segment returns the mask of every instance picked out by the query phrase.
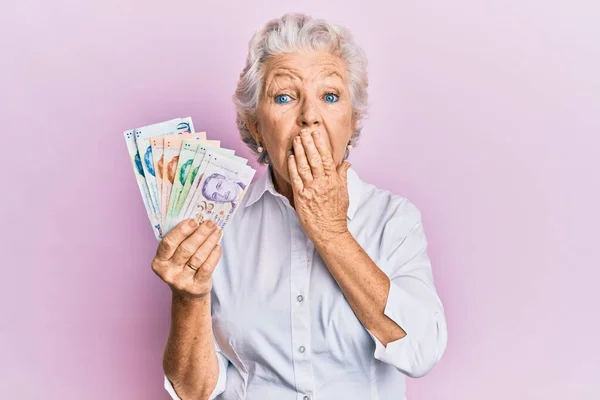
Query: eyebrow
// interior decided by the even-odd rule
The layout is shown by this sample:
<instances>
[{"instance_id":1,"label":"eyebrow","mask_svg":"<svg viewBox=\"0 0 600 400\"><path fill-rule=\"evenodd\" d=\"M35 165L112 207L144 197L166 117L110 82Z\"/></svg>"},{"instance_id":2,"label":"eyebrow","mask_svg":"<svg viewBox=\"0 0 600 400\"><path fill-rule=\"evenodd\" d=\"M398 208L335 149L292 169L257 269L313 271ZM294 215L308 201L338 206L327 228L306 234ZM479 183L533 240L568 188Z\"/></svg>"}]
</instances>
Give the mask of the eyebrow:
<instances>
[{"instance_id":1,"label":"eyebrow","mask_svg":"<svg viewBox=\"0 0 600 400\"><path fill-rule=\"evenodd\" d=\"M282 72L277 72L272 75L271 80L272 81L278 78L284 77L292 80L296 80L299 78L288 72L286 72L280 71Z\"/></svg>"},{"instance_id":2,"label":"eyebrow","mask_svg":"<svg viewBox=\"0 0 600 400\"><path fill-rule=\"evenodd\" d=\"M264 95L267 95L274 81L275 81L279 78L287 78L292 81L298 81L299 77L295 76L291 73L284 70L281 70L274 73L269 79L264 81L263 91ZM320 78L328 78L332 76L337 76L343 83L345 82L344 78L338 71L331 69L325 69L317 75Z\"/></svg>"},{"instance_id":3,"label":"eyebrow","mask_svg":"<svg viewBox=\"0 0 600 400\"><path fill-rule=\"evenodd\" d=\"M334 70L325 70L320 73L319 72L319 76L324 75L324 77L329 77L334 75L338 77L340 80L344 81L344 77L338 72Z\"/></svg>"}]
</instances>

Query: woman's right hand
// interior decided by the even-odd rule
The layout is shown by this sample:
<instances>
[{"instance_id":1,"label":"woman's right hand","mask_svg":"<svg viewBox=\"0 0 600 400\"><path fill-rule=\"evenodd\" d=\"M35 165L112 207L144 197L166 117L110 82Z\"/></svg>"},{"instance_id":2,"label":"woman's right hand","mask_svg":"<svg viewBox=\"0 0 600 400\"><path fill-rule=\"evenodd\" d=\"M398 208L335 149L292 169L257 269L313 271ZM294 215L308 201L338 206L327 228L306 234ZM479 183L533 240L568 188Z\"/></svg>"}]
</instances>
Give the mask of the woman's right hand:
<instances>
[{"instance_id":1,"label":"woman's right hand","mask_svg":"<svg viewBox=\"0 0 600 400\"><path fill-rule=\"evenodd\" d=\"M210 294L212 287L212 274L221 256L221 247L218 242L222 234L221 230L211 221L206 221L200 225L193 219L186 219L177 225L163 237L159 244L156 255L152 262L152 270L178 294L184 298L195 299L203 298Z\"/></svg>"}]
</instances>

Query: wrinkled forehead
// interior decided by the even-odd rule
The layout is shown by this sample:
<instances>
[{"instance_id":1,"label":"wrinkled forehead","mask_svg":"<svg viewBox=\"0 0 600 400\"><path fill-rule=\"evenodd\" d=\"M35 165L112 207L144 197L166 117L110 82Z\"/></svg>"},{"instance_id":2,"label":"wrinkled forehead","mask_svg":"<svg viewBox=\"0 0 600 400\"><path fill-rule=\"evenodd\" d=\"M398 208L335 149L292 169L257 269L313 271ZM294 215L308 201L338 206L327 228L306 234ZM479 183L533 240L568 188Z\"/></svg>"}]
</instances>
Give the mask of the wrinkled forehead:
<instances>
[{"instance_id":1,"label":"wrinkled forehead","mask_svg":"<svg viewBox=\"0 0 600 400\"><path fill-rule=\"evenodd\" d=\"M274 83L280 84L305 82L312 81L330 81L345 84L347 80L348 73L346 63L339 57L326 52L298 52L294 53L285 53L269 57L264 66L264 82L266 87Z\"/></svg>"}]
</instances>

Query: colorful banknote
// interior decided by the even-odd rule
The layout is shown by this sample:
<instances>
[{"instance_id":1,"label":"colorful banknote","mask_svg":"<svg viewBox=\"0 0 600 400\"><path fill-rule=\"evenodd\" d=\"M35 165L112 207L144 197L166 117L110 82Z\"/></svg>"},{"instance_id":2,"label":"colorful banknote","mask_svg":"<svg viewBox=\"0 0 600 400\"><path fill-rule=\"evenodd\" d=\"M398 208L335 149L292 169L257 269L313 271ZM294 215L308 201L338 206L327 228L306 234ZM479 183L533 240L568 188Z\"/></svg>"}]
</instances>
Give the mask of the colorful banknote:
<instances>
[{"instance_id":1,"label":"colorful banknote","mask_svg":"<svg viewBox=\"0 0 600 400\"><path fill-rule=\"evenodd\" d=\"M168 121L150 125L135 129L135 135L136 145L141 158L142 166L149 194L152 201L153 210L156 214L156 219L162 224L161 210L157 186L155 165L152 153L152 149L150 141L153 137L164 135L173 135L194 132L193 121L189 118L179 118Z\"/></svg>"},{"instance_id":2,"label":"colorful banknote","mask_svg":"<svg viewBox=\"0 0 600 400\"><path fill-rule=\"evenodd\" d=\"M191 166L191 172L187 177L180 194L171 212L171 221L176 218L178 221L189 207L195 191L198 186L201 174L206 168L212 154L219 154L230 158L241 165L246 165L247 161L246 159L236 156L234 151L229 149L217 148L210 146L199 146ZM173 226L171 223L169 226Z\"/></svg>"},{"instance_id":3,"label":"colorful banknote","mask_svg":"<svg viewBox=\"0 0 600 400\"><path fill-rule=\"evenodd\" d=\"M214 213L213 221L223 230L234 214L238 205L242 200L246 194L249 186L254 176L256 171L249 166L245 166L245 168L240 171L239 170L238 179L232 182L238 186L231 185L235 190L229 190L221 184L216 189L214 196L218 196L218 206Z\"/></svg>"},{"instance_id":4,"label":"colorful banknote","mask_svg":"<svg viewBox=\"0 0 600 400\"><path fill-rule=\"evenodd\" d=\"M136 180L143 202L147 215L152 226L154 235L159 240L162 236L162 232L159 220L158 220L156 211L154 210L152 201L145 178L141 158L136 145L134 130L128 130L123 133Z\"/></svg>"},{"instance_id":5,"label":"colorful banknote","mask_svg":"<svg viewBox=\"0 0 600 400\"><path fill-rule=\"evenodd\" d=\"M254 175L255 171L246 165L242 165L239 161L214 153L208 152L202 164L206 164L204 171L201 166L198 178L198 187L192 195L190 206L181 219L194 218L200 223L206 220L214 220L223 230L231 214L235 211Z\"/></svg>"},{"instance_id":6,"label":"colorful banknote","mask_svg":"<svg viewBox=\"0 0 600 400\"><path fill-rule=\"evenodd\" d=\"M203 143L206 142L206 132L201 132L199 133L180 135L171 135L165 136L164 143L162 174L162 188L160 208L160 219L163 223L166 222L166 218L173 184L174 184L177 167L179 161L182 143L184 139L191 140L196 140Z\"/></svg>"},{"instance_id":7,"label":"colorful banknote","mask_svg":"<svg viewBox=\"0 0 600 400\"><path fill-rule=\"evenodd\" d=\"M181 149L178 162L176 169L175 176L168 205L167 216L167 222L165 226L169 226L169 221L173 216L173 212L176 204L180 196L186 180L192 170L192 166L197 150L200 145L200 141L196 141L184 140L181 145ZM202 141L203 146L206 142Z\"/></svg>"},{"instance_id":8,"label":"colorful banknote","mask_svg":"<svg viewBox=\"0 0 600 400\"><path fill-rule=\"evenodd\" d=\"M236 156L234 151L229 149L225 149L213 146L200 145L185 140L182 144L188 146L191 151L195 150L195 154L191 163L188 159L186 164L182 165L183 170L178 175L179 179L175 181L172 191L172 196L170 200L169 211L167 222L167 226L171 228L175 225L176 221L180 220L180 216L183 208L187 209L191 201L191 196L188 195L194 183L198 183L197 177L201 167L205 168L207 164L201 164L207 152L223 155L236 161L241 165L246 165L247 160ZM177 196L175 199L173 196Z\"/></svg>"},{"instance_id":9,"label":"colorful banknote","mask_svg":"<svg viewBox=\"0 0 600 400\"><path fill-rule=\"evenodd\" d=\"M162 167L164 159L163 157L164 147L164 139L162 135L157 137L152 137L150 143L151 143L153 162L154 160L154 169L156 173L155 180L156 180L158 199L159 204L161 203L162 185L163 176L162 173Z\"/></svg>"},{"instance_id":10,"label":"colorful banknote","mask_svg":"<svg viewBox=\"0 0 600 400\"><path fill-rule=\"evenodd\" d=\"M184 197L187 193L183 193L186 182L189 178L194 176L197 171L196 165L194 163L198 149L209 147L218 151L221 150L225 152L230 150L233 154L233 150L219 149L220 141L210 141L212 140L198 141L187 139L182 140L181 149L169 200L166 216L165 227L172 227L172 224L178 215L178 210L177 206L179 199Z\"/></svg>"}]
</instances>

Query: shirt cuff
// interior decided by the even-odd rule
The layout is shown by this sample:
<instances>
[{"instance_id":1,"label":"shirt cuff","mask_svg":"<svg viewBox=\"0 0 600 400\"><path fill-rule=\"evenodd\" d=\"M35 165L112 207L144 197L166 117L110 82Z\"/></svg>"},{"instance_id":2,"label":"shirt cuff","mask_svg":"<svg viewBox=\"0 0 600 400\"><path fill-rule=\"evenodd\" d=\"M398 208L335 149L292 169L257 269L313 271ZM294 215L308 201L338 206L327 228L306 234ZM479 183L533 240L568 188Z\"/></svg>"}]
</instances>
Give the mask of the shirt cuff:
<instances>
[{"instance_id":1,"label":"shirt cuff","mask_svg":"<svg viewBox=\"0 0 600 400\"><path fill-rule=\"evenodd\" d=\"M213 391L209 397L209 400L213 400L219 395L225 391L226 387L227 359L221 354L217 351L217 357L218 361L219 369L218 379L215 387ZM169 379L164 374L164 388L169 394L173 400L181 400L175 391L173 386Z\"/></svg>"},{"instance_id":2,"label":"shirt cuff","mask_svg":"<svg viewBox=\"0 0 600 400\"><path fill-rule=\"evenodd\" d=\"M409 376L414 377L422 376L430 370L437 360L430 360L431 349L438 349L439 345L437 341L438 335L436 328L431 326L438 324L437 312L427 308L423 303L400 288L390 281L390 289L384 312L384 314L392 320L405 331L406 336L391 342L385 346L372 332L367 329L375 344L374 358L394 366L402 372ZM434 350L433 353L438 353Z\"/></svg>"}]
</instances>

